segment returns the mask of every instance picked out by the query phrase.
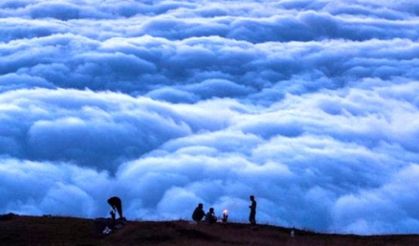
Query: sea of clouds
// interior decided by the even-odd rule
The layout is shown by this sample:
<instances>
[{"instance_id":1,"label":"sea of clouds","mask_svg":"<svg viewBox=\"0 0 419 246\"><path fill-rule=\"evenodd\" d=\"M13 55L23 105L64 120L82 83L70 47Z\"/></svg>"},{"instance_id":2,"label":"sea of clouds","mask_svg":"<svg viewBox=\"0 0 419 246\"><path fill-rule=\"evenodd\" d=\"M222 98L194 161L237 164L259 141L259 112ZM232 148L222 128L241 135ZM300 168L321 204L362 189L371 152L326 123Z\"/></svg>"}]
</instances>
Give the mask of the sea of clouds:
<instances>
[{"instance_id":1,"label":"sea of clouds","mask_svg":"<svg viewBox=\"0 0 419 246\"><path fill-rule=\"evenodd\" d=\"M0 7L0 213L44 214L98 217L108 216L107 198L113 195L121 196L127 218L145 220L188 219L197 203L203 202L206 210L212 205L218 214L227 207L233 221L247 222L250 193L258 200L258 222L330 232L367 234L378 233L419 233L419 38L419 1L339 0L224 1L220 0L167 1L103 0L2 0Z\"/></svg>"}]
</instances>

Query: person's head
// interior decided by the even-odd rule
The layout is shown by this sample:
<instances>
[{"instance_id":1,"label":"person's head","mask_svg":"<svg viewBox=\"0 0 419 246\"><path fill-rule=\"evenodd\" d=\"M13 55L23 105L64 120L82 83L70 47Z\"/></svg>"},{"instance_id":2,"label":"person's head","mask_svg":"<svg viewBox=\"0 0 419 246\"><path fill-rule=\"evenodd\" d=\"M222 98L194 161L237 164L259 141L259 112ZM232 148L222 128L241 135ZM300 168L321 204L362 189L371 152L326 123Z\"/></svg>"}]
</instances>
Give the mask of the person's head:
<instances>
[{"instance_id":1,"label":"person's head","mask_svg":"<svg viewBox=\"0 0 419 246\"><path fill-rule=\"evenodd\" d=\"M254 195L251 195L250 198L251 201L254 201L255 199Z\"/></svg>"},{"instance_id":2,"label":"person's head","mask_svg":"<svg viewBox=\"0 0 419 246\"><path fill-rule=\"evenodd\" d=\"M203 208L203 204L201 203L199 203L198 206L198 208Z\"/></svg>"},{"instance_id":3,"label":"person's head","mask_svg":"<svg viewBox=\"0 0 419 246\"><path fill-rule=\"evenodd\" d=\"M210 208L209 211L210 213L214 213L214 208Z\"/></svg>"}]
</instances>

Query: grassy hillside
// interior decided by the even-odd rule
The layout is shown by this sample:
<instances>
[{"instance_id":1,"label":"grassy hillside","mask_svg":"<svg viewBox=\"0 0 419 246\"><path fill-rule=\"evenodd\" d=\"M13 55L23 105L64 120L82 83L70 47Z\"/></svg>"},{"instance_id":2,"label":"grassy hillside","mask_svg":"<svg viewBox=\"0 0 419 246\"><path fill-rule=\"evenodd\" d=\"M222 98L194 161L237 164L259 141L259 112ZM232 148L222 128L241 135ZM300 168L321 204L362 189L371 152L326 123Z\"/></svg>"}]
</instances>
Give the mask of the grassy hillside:
<instances>
[{"instance_id":1,"label":"grassy hillside","mask_svg":"<svg viewBox=\"0 0 419 246\"><path fill-rule=\"evenodd\" d=\"M130 221L122 228L114 231L109 235L102 235L102 231L110 221L103 219L86 219L66 217L36 217L9 215L2 215L0 219L0 245L7 245L308 245L312 246L321 245L335 245L339 246L350 245L419 245L419 235L358 236L350 235L321 234L296 230L294 238L290 236L290 229L265 225L252 226L245 224L232 223L211 225L203 224L193 224L187 221L147 222Z\"/></svg>"}]
</instances>

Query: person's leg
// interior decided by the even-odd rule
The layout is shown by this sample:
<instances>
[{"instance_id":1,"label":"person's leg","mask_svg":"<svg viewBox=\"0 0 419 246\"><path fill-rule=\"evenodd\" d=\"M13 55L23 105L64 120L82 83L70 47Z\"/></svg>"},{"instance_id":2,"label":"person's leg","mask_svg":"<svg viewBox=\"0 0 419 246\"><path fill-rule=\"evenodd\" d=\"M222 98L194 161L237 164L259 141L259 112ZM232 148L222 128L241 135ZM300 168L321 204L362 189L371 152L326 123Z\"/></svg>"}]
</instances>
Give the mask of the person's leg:
<instances>
[{"instance_id":1,"label":"person's leg","mask_svg":"<svg viewBox=\"0 0 419 246\"><path fill-rule=\"evenodd\" d=\"M249 222L252 224L256 224L256 218L255 220L256 213L255 212L251 212L249 218Z\"/></svg>"}]
</instances>

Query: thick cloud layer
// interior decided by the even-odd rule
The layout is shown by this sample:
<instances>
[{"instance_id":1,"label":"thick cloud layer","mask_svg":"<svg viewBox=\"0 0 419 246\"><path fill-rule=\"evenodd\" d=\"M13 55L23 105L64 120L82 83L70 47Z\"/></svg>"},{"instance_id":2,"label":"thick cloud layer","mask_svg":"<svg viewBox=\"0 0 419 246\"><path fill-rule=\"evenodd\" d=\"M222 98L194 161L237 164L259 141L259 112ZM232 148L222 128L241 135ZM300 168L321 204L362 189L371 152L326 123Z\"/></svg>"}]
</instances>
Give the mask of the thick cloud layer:
<instances>
[{"instance_id":1,"label":"thick cloud layer","mask_svg":"<svg viewBox=\"0 0 419 246\"><path fill-rule=\"evenodd\" d=\"M218 213L226 207L230 210L232 220L247 222L248 196L253 193L258 199L258 218L260 222L324 231L367 234L374 233L419 233L419 214L415 206L419 201L417 180L419 176L419 60L419 5L408 1L314 1L296 0L235 3L231 1L106 1L89 0L32 1L21 0L0 2L0 195L0 213L53 214L95 217L107 215L106 198L112 195L122 196L127 217L142 219L189 219L191 211L198 202L215 207Z\"/></svg>"}]
</instances>

